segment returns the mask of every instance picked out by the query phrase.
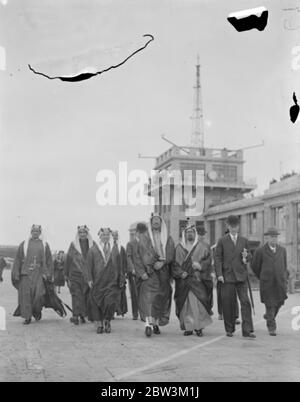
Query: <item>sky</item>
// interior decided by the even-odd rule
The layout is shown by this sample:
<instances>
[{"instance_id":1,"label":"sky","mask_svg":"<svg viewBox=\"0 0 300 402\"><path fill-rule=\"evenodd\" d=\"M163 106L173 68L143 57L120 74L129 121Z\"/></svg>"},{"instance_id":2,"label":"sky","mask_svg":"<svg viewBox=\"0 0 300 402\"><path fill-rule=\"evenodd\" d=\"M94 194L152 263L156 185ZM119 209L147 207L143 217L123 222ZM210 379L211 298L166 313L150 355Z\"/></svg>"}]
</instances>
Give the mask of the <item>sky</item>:
<instances>
[{"instance_id":1,"label":"sky","mask_svg":"<svg viewBox=\"0 0 300 402\"><path fill-rule=\"evenodd\" d=\"M18 244L27 236L33 223L42 225L49 243L54 249L66 247L74 237L78 225L87 223L94 237L102 226L119 229L122 243L127 242L129 225L134 221L148 219L152 206L99 206L95 197L100 184L96 182L97 173L104 169L113 169L117 174L119 161L127 161L129 170L140 169L150 172L154 164L153 159L139 159L138 154L155 157L168 149L169 145L161 139L162 133L179 145L189 145L192 131L193 91L197 53L200 57L202 96L206 147L237 149L265 142L264 147L245 151L245 178L257 177L258 193L264 190L272 178L293 170L300 172L300 138L299 121L293 125L289 120L292 92L298 89L300 98L300 71L291 70L291 48L300 44L296 32L284 30L284 7L299 5L300 1L264 1L263 5L269 9L268 25L262 33L256 30L239 33L226 21L229 12L261 6L260 2L252 0L126 0L66 0L62 1L38 0L9 0L0 3L0 45L6 53L5 69L0 70L0 179L2 187L0 202L0 244ZM28 69L28 64L35 65L63 60L67 69L68 61L93 49L108 49L143 43L143 34L153 34L154 41L119 68L81 82L73 83L52 80L36 75Z\"/></svg>"}]
</instances>

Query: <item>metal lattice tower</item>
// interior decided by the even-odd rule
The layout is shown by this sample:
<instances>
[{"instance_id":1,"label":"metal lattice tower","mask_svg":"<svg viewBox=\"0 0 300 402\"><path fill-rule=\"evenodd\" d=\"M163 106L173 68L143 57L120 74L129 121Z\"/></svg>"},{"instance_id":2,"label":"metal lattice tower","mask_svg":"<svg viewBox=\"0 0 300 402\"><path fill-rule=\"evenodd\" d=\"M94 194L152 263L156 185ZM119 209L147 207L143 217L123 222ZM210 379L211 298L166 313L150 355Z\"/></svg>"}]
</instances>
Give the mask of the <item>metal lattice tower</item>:
<instances>
[{"instance_id":1,"label":"metal lattice tower","mask_svg":"<svg viewBox=\"0 0 300 402\"><path fill-rule=\"evenodd\" d=\"M203 119L202 100L201 93L200 70L200 59L198 54L197 58L196 71L196 85L194 88L195 92L194 93L194 111L192 117L193 123L191 141L191 146L203 149L204 147L204 132Z\"/></svg>"}]
</instances>

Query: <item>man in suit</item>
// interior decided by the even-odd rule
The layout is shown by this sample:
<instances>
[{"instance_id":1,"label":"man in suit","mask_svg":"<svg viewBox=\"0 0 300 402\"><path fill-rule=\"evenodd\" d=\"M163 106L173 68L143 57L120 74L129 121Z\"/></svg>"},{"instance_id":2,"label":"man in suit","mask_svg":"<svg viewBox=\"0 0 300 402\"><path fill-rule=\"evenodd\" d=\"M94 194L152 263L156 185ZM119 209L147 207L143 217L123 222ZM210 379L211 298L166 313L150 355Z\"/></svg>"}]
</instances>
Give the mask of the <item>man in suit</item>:
<instances>
[{"instance_id":1,"label":"man in suit","mask_svg":"<svg viewBox=\"0 0 300 402\"><path fill-rule=\"evenodd\" d=\"M223 321L223 309L221 297L221 293L222 283L218 281L217 280L216 289L217 299L218 319L222 321ZM235 312L236 318L236 325L240 325L241 323L239 319L239 308L237 296L236 294L236 309L235 307L236 314ZM215 256L215 251L217 244L216 244L211 247L213 259L213 264L214 270L215 272L215 265L214 261L215 259L214 254ZM224 235L228 234L230 230L226 229L226 232L225 230Z\"/></svg>"},{"instance_id":2,"label":"man in suit","mask_svg":"<svg viewBox=\"0 0 300 402\"><path fill-rule=\"evenodd\" d=\"M133 223L129 229L130 239L128 243L126 248L127 260L127 277L129 284L129 288L131 297L132 315L133 320L138 320L138 299L136 283L136 273L134 260L137 247L136 231L137 223Z\"/></svg>"},{"instance_id":3,"label":"man in suit","mask_svg":"<svg viewBox=\"0 0 300 402\"><path fill-rule=\"evenodd\" d=\"M230 215L227 220L227 225L230 232L217 241L215 256L215 265L218 281L221 282L221 296L223 309L224 323L227 337L232 337L235 331L236 321L236 295L237 293L241 305L242 327L242 336L249 338L256 338L253 328L251 305L248 294L247 280L248 278L247 263L250 258L249 248L247 239L239 235L239 218L234 215Z\"/></svg>"},{"instance_id":4,"label":"man in suit","mask_svg":"<svg viewBox=\"0 0 300 402\"><path fill-rule=\"evenodd\" d=\"M267 241L265 245L256 249L252 263L252 270L260 280L260 288L261 302L265 304L266 310L264 317L266 321L270 336L276 336L276 316L287 298L287 282L288 278L287 261L287 256L286 249L278 244L278 237L279 233L276 228L270 228L265 234L267 237Z\"/></svg>"},{"instance_id":5,"label":"man in suit","mask_svg":"<svg viewBox=\"0 0 300 402\"><path fill-rule=\"evenodd\" d=\"M213 305L213 274L212 258L210 246L206 240L206 236L207 232L203 226L198 226L200 227L196 227L199 242L206 251L205 256L202 258L201 265L202 268L200 272L200 276L203 283L206 288L208 295L210 308L212 311Z\"/></svg>"}]
</instances>

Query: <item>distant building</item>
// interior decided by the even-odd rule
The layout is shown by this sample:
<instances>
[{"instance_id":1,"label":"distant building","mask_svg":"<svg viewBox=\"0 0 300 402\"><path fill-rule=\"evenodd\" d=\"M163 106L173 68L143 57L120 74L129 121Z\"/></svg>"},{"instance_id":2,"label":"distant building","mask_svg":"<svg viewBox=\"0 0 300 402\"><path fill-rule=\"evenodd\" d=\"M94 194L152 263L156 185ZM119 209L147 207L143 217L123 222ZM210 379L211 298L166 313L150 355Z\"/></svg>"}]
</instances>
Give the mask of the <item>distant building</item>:
<instances>
[{"instance_id":1,"label":"distant building","mask_svg":"<svg viewBox=\"0 0 300 402\"><path fill-rule=\"evenodd\" d=\"M199 226L204 226L205 222L205 215L207 210L214 205L218 205L226 200L228 202L234 199L242 199L245 193L248 193L256 188L255 181L247 182L244 181L243 168L244 163L242 150L233 151L226 149L215 149L205 148L201 149L193 147L180 147L174 146L158 157L154 168L158 173L180 171L183 179L184 175L184 171L203 171L204 175L204 197L203 214L196 217L191 217L190 220ZM171 234L175 240L179 239L182 228L186 223L187 217L186 213L187 207L182 196L182 205L174 205L174 186L171 181L170 185L162 182L156 186L155 191L151 193L158 200L154 210L162 215L166 223ZM191 195L196 191L195 174L190 186ZM170 198L168 203L165 203L164 194L168 194L168 185L169 187ZM185 191L190 187L185 184Z\"/></svg>"},{"instance_id":2,"label":"distant building","mask_svg":"<svg viewBox=\"0 0 300 402\"><path fill-rule=\"evenodd\" d=\"M208 238L212 245L224 232L226 217L230 214L235 214L240 216L241 224L241 233L248 237L253 248L264 242L264 233L269 226L274 226L279 230L280 234L279 241L287 249L289 266L293 265L296 268L298 277L300 280L300 175L298 174L274 183L266 190L262 196L234 201L221 204L208 208L205 214L205 218L208 234Z\"/></svg>"},{"instance_id":3,"label":"distant building","mask_svg":"<svg viewBox=\"0 0 300 402\"><path fill-rule=\"evenodd\" d=\"M155 197L155 209L164 219L175 242L179 240L183 227L187 224L188 208L184 194L188 192L191 198L195 197L199 182L196 178L196 171L203 171L201 178L203 201L202 211L188 218L199 227L205 227L207 231L207 237L212 246L224 234L226 227L226 220L229 214L235 214L240 216L241 226L241 233L249 238L250 246L253 250L264 241L264 232L270 226L275 226L280 232L280 241L287 249L289 267L294 266L300 280L300 174L284 175L278 183L275 179L261 197L246 198L245 194L249 193L256 188L255 180L245 181L243 168L244 164L243 150L213 149L204 147L204 132L200 75L199 57L196 68L195 100L193 118L193 129L191 141L192 146L178 146L170 141L173 146L161 155L157 157L154 169L158 174L149 182L148 195ZM186 181L174 180L180 176L184 179L184 171L192 171L192 178L188 185ZM174 177L174 172L180 173Z\"/></svg>"}]
</instances>

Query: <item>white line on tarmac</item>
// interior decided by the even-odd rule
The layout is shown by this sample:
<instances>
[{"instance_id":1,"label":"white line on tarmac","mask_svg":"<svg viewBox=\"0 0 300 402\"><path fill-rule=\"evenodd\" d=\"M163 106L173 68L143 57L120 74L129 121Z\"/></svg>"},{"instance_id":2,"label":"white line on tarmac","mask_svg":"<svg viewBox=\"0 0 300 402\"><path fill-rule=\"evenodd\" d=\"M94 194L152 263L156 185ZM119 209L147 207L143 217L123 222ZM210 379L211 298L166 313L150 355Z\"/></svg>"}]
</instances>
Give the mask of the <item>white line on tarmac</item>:
<instances>
[{"instance_id":1,"label":"white line on tarmac","mask_svg":"<svg viewBox=\"0 0 300 402\"><path fill-rule=\"evenodd\" d=\"M119 376L115 376L116 382L132 376L139 373L168 362L175 359L185 355L191 352L205 347L215 343L222 339L226 338L226 334L224 334L215 338L211 340L194 346L188 349L185 349L165 358L160 359L154 362L144 366L125 373ZM278 317L291 312L291 308L278 314ZM263 319L254 323L254 326L258 325L266 321ZM241 328L235 332L237 333L241 332Z\"/></svg>"}]
</instances>

